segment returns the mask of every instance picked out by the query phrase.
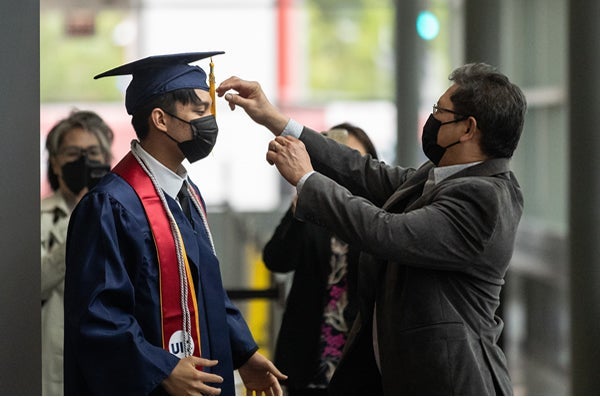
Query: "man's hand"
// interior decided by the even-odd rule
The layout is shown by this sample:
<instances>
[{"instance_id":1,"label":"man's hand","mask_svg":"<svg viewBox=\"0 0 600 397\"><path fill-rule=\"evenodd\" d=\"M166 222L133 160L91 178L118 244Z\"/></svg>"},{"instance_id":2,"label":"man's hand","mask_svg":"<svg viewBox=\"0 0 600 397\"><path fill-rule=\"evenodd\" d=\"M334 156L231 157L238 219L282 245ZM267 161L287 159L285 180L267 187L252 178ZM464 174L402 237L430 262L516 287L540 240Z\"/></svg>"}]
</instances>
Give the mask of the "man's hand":
<instances>
[{"instance_id":1,"label":"man's hand","mask_svg":"<svg viewBox=\"0 0 600 397\"><path fill-rule=\"evenodd\" d=\"M247 362L238 369L238 371L246 388L246 395L282 395L282 390L280 385L278 379L284 380L288 378L276 368L272 362L264 357L260 353L256 352L250 358Z\"/></svg>"},{"instance_id":2,"label":"man's hand","mask_svg":"<svg viewBox=\"0 0 600 397\"><path fill-rule=\"evenodd\" d=\"M279 112L277 108L270 103L258 82L252 82L244 80L234 76L229 78L221 83L216 89L216 92L220 98L224 95L229 104L230 109L234 110L236 105L242 107L251 118L257 123L266 127L275 135L280 135L290 119ZM237 93L226 92L230 90L235 90Z\"/></svg>"},{"instance_id":3,"label":"man's hand","mask_svg":"<svg viewBox=\"0 0 600 397\"><path fill-rule=\"evenodd\" d=\"M182 396L189 395L219 395L222 389L209 386L205 383L222 383L223 379L221 376L204 372L197 369L196 366L209 367L215 366L218 362L217 360L211 360L190 356L180 360L171 373L167 378L163 380L162 384L166 391L171 395L178 395Z\"/></svg>"},{"instance_id":4,"label":"man's hand","mask_svg":"<svg viewBox=\"0 0 600 397\"><path fill-rule=\"evenodd\" d=\"M269 143L266 158L270 165L275 165L282 176L291 184L296 186L298 182L304 175L313 170L309 155L303 143L299 140L290 136L278 136Z\"/></svg>"}]
</instances>

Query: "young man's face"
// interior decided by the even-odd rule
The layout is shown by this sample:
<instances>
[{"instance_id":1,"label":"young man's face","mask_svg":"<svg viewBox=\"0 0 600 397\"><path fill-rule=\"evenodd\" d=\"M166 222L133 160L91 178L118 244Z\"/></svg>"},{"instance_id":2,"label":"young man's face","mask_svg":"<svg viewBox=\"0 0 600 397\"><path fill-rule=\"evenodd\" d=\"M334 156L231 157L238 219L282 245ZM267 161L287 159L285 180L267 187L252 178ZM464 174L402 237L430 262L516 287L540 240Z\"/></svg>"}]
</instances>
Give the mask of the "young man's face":
<instances>
[{"instance_id":1,"label":"young man's face","mask_svg":"<svg viewBox=\"0 0 600 397\"><path fill-rule=\"evenodd\" d=\"M199 89L194 90L200 101L199 103L188 103L186 106L180 103L176 103L175 108L175 115L181 119L189 122L192 120L204 117L211 115L211 106L212 102L209 92ZM188 123L180 122L180 128L178 128L172 132L173 136L180 142L189 140L193 138L191 129Z\"/></svg>"}]
</instances>

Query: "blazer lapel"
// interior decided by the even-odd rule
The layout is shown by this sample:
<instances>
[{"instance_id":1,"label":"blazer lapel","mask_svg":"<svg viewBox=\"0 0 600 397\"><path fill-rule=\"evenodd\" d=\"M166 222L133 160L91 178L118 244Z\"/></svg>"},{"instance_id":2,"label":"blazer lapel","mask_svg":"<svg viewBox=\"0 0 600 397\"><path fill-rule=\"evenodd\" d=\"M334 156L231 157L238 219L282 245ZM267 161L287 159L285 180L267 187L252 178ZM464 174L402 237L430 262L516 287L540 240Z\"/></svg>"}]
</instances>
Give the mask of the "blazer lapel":
<instances>
[{"instance_id":1,"label":"blazer lapel","mask_svg":"<svg viewBox=\"0 0 600 397\"><path fill-rule=\"evenodd\" d=\"M509 172L510 170L510 159L506 158L494 158L485 161L481 163L465 169L453 175L448 178L449 179L472 176L482 176L487 177Z\"/></svg>"},{"instance_id":2,"label":"blazer lapel","mask_svg":"<svg viewBox=\"0 0 600 397\"><path fill-rule=\"evenodd\" d=\"M409 205L411 201L419 197L423 190L424 185L428 178L429 172L433 167L433 163L427 162L418 169L405 183L401 185L399 189L390 196L381 209L387 210L393 206L399 205L404 200L403 210Z\"/></svg>"},{"instance_id":3,"label":"blazer lapel","mask_svg":"<svg viewBox=\"0 0 600 397\"><path fill-rule=\"evenodd\" d=\"M509 164L510 160L507 158L493 158L485 161L481 163L464 169L450 176L440 183L458 178L474 176L487 177L505 173L510 171ZM419 197L413 202L406 207L406 211L413 210L422 206L430 201L430 197L437 189L433 188L426 194Z\"/></svg>"}]
</instances>

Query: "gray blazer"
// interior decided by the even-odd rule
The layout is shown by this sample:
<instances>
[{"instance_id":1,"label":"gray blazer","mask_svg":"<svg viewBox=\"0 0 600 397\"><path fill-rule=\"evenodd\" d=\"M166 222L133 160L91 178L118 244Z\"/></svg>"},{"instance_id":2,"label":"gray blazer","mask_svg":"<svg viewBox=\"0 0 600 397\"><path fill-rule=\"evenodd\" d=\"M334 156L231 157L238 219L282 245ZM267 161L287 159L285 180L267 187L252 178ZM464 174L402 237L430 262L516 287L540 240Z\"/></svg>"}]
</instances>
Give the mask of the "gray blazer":
<instances>
[{"instance_id":1,"label":"gray blazer","mask_svg":"<svg viewBox=\"0 0 600 397\"><path fill-rule=\"evenodd\" d=\"M504 278L513 252L516 230L523 210L523 200L519 185L509 167L509 159L492 159L463 170L439 183L423 195L423 187L434 164L427 162L417 170L385 165L305 128L301 136L316 171L303 185L296 207L296 217L323 226L363 251L359 265L359 315L353 327L340 364L330 384L330 392L337 395L368 394L404 395L476 395L513 394L504 354L496 344L503 327L502 320L495 315ZM377 367L373 349L374 339L378 347L379 363Z\"/></svg>"}]
</instances>

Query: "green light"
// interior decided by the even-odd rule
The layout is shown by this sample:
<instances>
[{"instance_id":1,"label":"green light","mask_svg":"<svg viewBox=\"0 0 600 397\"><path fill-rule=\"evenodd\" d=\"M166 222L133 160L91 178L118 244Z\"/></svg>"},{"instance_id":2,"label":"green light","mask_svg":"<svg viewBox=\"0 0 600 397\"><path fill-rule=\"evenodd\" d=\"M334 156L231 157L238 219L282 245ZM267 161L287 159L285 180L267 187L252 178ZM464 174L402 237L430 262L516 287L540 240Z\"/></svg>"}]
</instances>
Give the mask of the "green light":
<instances>
[{"instance_id":1,"label":"green light","mask_svg":"<svg viewBox=\"0 0 600 397\"><path fill-rule=\"evenodd\" d=\"M440 27L439 22L437 18L434 14L429 11L423 11L417 16L416 26L417 32L420 37L425 40L431 40L435 38L439 33Z\"/></svg>"}]
</instances>

